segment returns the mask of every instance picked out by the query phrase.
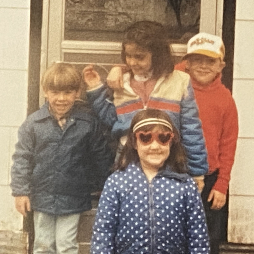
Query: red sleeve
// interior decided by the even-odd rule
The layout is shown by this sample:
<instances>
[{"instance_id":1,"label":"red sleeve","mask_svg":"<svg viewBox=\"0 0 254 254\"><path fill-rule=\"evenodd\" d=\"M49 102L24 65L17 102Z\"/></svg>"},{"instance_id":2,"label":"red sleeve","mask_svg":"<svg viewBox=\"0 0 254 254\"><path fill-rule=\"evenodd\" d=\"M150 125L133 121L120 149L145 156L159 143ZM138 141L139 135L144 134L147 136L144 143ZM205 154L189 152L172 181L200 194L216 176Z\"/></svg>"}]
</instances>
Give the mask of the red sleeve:
<instances>
[{"instance_id":1,"label":"red sleeve","mask_svg":"<svg viewBox=\"0 0 254 254\"><path fill-rule=\"evenodd\" d=\"M220 152L219 154L220 166L218 177L213 189L220 191L222 193L226 194L228 187L230 179L230 175L231 171L234 161L235 154L238 135L238 118L236 106L234 100L230 94L230 99L225 112L223 122L223 130L221 136L219 148Z\"/></svg>"}]
</instances>

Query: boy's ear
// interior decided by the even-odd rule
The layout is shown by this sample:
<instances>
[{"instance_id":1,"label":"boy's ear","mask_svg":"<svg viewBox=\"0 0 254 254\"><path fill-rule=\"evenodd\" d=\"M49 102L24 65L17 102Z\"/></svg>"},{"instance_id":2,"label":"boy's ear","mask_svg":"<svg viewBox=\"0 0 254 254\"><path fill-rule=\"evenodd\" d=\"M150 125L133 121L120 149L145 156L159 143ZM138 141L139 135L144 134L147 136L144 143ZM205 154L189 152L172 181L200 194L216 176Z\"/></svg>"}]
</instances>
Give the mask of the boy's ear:
<instances>
[{"instance_id":1,"label":"boy's ear","mask_svg":"<svg viewBox=\"0 0 254 254\"><path fill-rule=\"evenodd\" d=\"M187 58L185 61L185 69L188 70L189 70L190 64L189 60Z\"/></svg>"},{"instance_id":2,"label":"boy's ear","mask_svg":"<svg viewBox=\"0 0 254 254\"><path fill-rule=\"evenodd\" d=\"M220 64L220 72L223 70L226 65L226 63L222 60Z\"/></svg>"}]
</instances>

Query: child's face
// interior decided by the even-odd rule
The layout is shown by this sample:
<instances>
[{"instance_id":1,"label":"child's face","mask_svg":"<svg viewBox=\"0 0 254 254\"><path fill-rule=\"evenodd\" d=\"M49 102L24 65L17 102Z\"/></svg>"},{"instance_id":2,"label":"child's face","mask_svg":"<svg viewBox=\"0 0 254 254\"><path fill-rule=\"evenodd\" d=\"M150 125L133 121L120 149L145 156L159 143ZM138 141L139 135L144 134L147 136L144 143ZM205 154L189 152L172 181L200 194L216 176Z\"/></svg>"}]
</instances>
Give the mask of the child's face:
<instances>
[{"instance_id":1,"label":"child's face","mask_svg":"<svg viewBox=\"0 0 254 254\"><path fill-rule=\"evenodd\" d=\"M190 76L196 81L197 81L199 85L206 86L210 84L222 70L224 68L225 64L220 58L213 58L203 55L197 54L193 54L188 57L186 66L189 71Z\"/></svg>"},{"instance_id":2,"label":"child's face","mask_svg":"<svg viewBox=\"0 0 254 254\"><path fill-rule=\"evenodd\" d=\"M46 91L43 92L45 92L45 96L48 100L50 105L50 107L55 117L58 119L62 117L70 110L74 103L77 98L79 98L80 94L80 91L72 90L66 90L62 91L56 90L50 90Z\"/></svg>"},{"instance_id":3,"label":"child's face","mask_svg":"<svg viewBox=\"0 0 254 254\"><path fill-rule=\"evenodd\" d=\"M152 65L152 55L149 51L138 46L134 43L130 43L132 44L126 44L125 47L126 62L127 64L131 69L134 75L141 75L145 76L151 71Z\"/></svg>"},{"instance_id":4,"label":"child's face","mask_svg":"<svg viewBox=\"0 0 254 254\"><path fill-rule=\"evenodd\" d=\"M136 147L140 160L141 164L143 168L147 168L157 170L164 165L164 163L169 156L170 152L170 142L165 145L160 144L156 139L151 142L152 143L146 144L142 143L137 137ZM152 131L152 133L165 133L159 126L155 127Z\"/></svg>"}]
</instances>

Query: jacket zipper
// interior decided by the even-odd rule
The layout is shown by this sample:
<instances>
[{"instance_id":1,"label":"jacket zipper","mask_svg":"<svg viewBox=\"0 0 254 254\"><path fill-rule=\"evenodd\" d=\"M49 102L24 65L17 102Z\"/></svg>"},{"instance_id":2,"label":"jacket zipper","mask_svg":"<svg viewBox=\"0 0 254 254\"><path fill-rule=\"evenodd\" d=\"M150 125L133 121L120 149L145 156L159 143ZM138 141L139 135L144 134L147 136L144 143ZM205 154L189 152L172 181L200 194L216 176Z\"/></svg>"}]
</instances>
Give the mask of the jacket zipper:
<instances>
[{"instance_id":1,"label":"jacket zipper","mask_svg":"<svg viewBox=\"0 0 254 254\"><path fill-rule=\"evenodd\" d=\"M159 85L164 81L164 77L162 81L161 79L163 78L159 78L156 82L156 83L153 89L150 94L148 99L146 103L145 103L141 100L143 105L143 109L146 110L148 107L149 102L151 97L151 95L154 91L156 86L157 87L159 83Z\"/></svg>"},{"instance_id":2,"label":"jacket zipper","mask_svg":"<svg viewBox=\"0 0 254 254\"><path fill-rule=\"evenodd\" d=\"M150 252L151 254L154 253L154 234L155 236L154 227L154 207L153 190L153 186L152 182L149 182L149 209L150 217L151 233L151 252Z\"/></svg>"}]
</instances>

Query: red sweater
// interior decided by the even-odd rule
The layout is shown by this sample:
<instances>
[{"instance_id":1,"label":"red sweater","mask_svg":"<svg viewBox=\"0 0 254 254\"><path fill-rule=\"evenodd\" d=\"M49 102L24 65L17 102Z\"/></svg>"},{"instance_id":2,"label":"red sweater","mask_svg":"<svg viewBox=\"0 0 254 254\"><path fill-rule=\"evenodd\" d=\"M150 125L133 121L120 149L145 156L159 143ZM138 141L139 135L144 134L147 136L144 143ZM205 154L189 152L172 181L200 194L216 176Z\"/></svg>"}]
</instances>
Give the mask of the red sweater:
<instances>
[{"instance_id":1,"label":"red sweater","mask_svg":"<svg viewBox=\"0 0 254 254\"><path fill-rule=\"evenodd\" d=\"M227 193L230 177L231 170L233 165L238 135L238 117L235 103L230 92L221 82L221 75L219 75L212 83L205 87L199 85L196 81L192 79L192 83L194 90L197 104L199 108L200 117L202 124L208 154L209 174L219 168L218 178L213 188L225 194ZM175 66L175 69L186 71L185 68L185 61Z\"/></svg>"}]
</instances>

